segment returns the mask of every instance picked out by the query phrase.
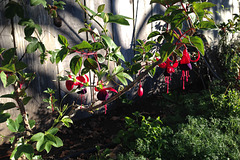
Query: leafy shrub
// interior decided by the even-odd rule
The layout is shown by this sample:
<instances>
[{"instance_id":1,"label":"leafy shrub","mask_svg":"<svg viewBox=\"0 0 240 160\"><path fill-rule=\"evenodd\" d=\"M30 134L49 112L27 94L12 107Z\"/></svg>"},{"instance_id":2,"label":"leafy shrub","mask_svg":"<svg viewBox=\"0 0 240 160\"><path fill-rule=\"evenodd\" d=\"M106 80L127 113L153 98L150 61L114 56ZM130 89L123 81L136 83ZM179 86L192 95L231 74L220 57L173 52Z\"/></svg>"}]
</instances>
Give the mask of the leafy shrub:
<instances>
[{"instance_id":1,"label":"leafy shrub","mask_svg":"<svg viewBox=\"0 0 240 160\"><path fill-rule=\"evenodd\" d=\"M129 152L128 152L124 154L122 154L122 153L117 156L117 159L120 160L146 160L146 158L145 157L141 155L138 156L134 153L136 152L131 151Z\"/></svg>"},{"instance_id":2,"label":"leafy shrub","mask_svg":"<svg viewBox=\"0 0 240 160\"><path fill-rule=\"evenodd\" d=\"M209 120L202 118L195 118L188 116L188 123L180 125L179 131L174 134L172 142L174 147L173 152L176 160L181 158L188 159L212 159L210 160L217 159L239 159L240 155L239 149L240 145L240 135L235 133L233 129L239 128L239 119L232 118L232 117L226 120L215 119L213 118ZM229 124L235 122L233 126ZM225 128L225 131L222 130Z\"/></svg>"},{"instance_id":3,"label":"leafy shrub","mask_svg":"<svg viewBox=\"0 0 240 160\"><path fill-rule=\"evenodd\" d=\"M132 114L136 116L136 120L132 119L133 118L127 117L125 118L126 126L127 130L125 131L123 130L119 131L118 136L113 140L117 143L121 142L124 147L137 153L138 154L142 155L145 157L152 159L160 158L161 156L162 150L167 142L164 137L168 136L167 135L172 133L172 131L170 128L166 127L161 128L162 121L161 121L159 116L155 119L148 117L146 120L145 116L141 115L137 112L136 112Z\"/></svg>"},{"instance_id":4,"label":"leafy shrub","mask_svg":"<svg viewBox=\"0 0 240 160\"><path fill-rule=\"evenodd\" d=\"M217 95L211 95L211 97L213 101L215 108L216 113L218 113L217 117L218 116L236 116L240 114L240 97L239 91L234 89L231 89L224 93Z\"/></svg>"}]
</instances>

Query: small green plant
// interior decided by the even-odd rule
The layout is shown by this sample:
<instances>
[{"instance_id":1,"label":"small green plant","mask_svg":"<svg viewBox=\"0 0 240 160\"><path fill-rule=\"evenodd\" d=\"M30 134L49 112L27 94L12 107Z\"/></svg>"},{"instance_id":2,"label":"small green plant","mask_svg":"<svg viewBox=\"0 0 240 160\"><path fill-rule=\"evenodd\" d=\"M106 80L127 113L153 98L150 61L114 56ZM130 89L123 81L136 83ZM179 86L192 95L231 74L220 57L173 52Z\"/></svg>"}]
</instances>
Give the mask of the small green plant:
<instances>
[{"instance_id":1,"label":"small green plant","mask_svg":"<svg viewBox=\"0 0 240 160\"><path fill-rule=\"evenodd\" d=\"M163 137L164 137L168 134L171 134L171 129L167 127L161 128L162 122L158 116L156 119L154 119L150 117L146 118L138 112L136 112L132 114L135 116L135 120L129 117L125 117L126 126L126 130L123 130L119 131L118 135L115 139L114 142L119 143L121 142L123 146L129 150L136 152L136 154L142 155L151 159L161 158L162 149L163 149L166 142Z\"/></svg>"}]
</instances>

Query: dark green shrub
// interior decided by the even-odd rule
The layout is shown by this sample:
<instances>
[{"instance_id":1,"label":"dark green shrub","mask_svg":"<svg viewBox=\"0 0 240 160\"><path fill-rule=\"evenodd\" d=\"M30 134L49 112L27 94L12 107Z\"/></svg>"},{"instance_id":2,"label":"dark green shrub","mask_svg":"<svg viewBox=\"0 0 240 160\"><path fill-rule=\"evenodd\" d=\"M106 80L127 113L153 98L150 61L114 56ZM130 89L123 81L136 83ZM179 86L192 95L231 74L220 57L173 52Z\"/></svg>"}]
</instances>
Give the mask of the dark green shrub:
<instances>
[{"instance_id":1,"label":"dark green shrub","mask_svg":"<svg viewBox=\"0 0 240 160\"><path fill-rule=\"evenodd\" d=\"M174 148L172 148L172 153L174 153L174 157L166 157L167 159L171 158L178 159L199 159L203 160L207 159L211 160L218 159L231 159L235 160L239 159L240 155L239 149L240 145L240 137L239 132L240 122L238 118L230 118L226 120L215 119L213 118L209 120L201 118L188 117L188 123L180 125L179 129L174 135L172 141Z\"/></svg>"},{"instance_id":2,"label":"dark green shrub","mask_svg":"<svg viewBox=\"0 0 240 160\"><path fill-rule=\"evenodd\" d=\"M132 119L133 118L127 117L125 118L126 124L126 130L121 130L118 134L118 135L115 139L116 144L121 142L122 144L128 151L131 150L150 159L153 159L160 158L162 153L162 149L165 147L166 143L168 143L164 137L168 136L167 135L172 133L172 131L170 128L166 127L161 128L162 120L161 122L160 117L159 117L155 119L151 118L150 117L146 119L145 116L140 115L137 111L133 114L136 116L136 120Z\"/></svg>"}]
</instances>

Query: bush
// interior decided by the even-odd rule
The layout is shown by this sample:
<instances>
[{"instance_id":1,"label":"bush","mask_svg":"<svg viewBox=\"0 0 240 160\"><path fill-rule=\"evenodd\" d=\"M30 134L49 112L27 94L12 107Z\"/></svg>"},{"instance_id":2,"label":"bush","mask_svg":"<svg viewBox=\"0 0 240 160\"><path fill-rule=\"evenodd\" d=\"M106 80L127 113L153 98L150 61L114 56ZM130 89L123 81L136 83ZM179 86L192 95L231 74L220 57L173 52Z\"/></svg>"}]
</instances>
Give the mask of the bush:
<instances>
[{"instance_id":1,"label":"bush","mask_svg":"<svg viewBox=\"0 0 240 160\"><path fill-rule=\"evenodd\" d=\"M172 140L172 143L174 147L173 151L175 159L202 159L200 160L207 159L239 159L240 155L239 149L240 145L240 137L238 132L234 132L240 128L239 122L240 122L238 118L230 118L226 120L221 120L212 118L209 120L200 117L198 118L190 117L189 115L188 119L188 123L180 125L179 131L175 133ZM234 122L234 126L230 124ZM170 157L166 158L169 159Z\"/></svg>"},{"instance_id":2,"label":"bush","mask_svg":"<svg viewBox=\"0 0 240 160\"><path fill-rule=\"evenodd\" d=\"M162 121L161 121L159 116L155 119L148 117L146 120L145 116L140 115L138 112L136 112L132 114L136 116L136 120L131 119L133 118L127 117L125 118L127 130L123 130L119 131L118 136L113 140L117 143L121 142L124 147L128 150L136 152L136 153L144 156L145 157L152 159L160 158L162 153L162 150L168 142L164 137L168 136L167 135L172 133L172 131L170 128L166 127L161 128Z\"/></svg>"}]
</instances>

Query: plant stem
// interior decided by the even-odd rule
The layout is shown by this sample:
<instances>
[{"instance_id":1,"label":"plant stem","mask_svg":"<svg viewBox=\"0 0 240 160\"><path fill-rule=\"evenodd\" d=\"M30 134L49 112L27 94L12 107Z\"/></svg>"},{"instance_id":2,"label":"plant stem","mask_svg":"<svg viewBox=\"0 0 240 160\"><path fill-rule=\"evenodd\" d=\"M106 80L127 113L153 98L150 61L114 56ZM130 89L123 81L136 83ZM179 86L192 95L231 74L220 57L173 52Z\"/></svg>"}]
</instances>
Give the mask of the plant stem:
<instances>
[{"instance_id":1,"label":"plant stem","mask_svg":"<svg viewBox=\"0 0 240 160\"><path fill-rule=\"evenodd\" d=\"M19 94L21 91L20 87L18 87L18 83L17 82L14 86L14 89L16 97L15 99L19 107L21 115L22 115L24 126L26 130L26 135L29 136L30 136L32 131L29 123L28 118L26 113L25 108L22 97Z\"/></svg>"}]
</instances>

